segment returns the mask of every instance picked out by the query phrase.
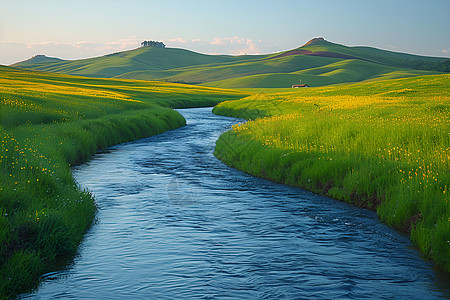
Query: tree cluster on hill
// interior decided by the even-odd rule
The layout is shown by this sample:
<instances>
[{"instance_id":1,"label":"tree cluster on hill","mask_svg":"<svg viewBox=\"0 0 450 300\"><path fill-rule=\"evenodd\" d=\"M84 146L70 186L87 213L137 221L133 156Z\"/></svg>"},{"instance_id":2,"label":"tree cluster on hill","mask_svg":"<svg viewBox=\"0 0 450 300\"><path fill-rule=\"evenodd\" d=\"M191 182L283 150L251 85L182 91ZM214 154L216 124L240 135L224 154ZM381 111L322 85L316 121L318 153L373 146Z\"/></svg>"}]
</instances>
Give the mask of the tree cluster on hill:
<instances>
[{"instance_id":1,"label":"tree cluster on hill","mask_svg":"<svg viewBox=\"0 0 450 300\"><path fill-rule=\"evenodd\" d=\"M144 47L149 47L164 48L166 47L164 43L163 42L153 41L143 41L142 43L141 41L141 46Z\"/></svg>"}]
</instances>

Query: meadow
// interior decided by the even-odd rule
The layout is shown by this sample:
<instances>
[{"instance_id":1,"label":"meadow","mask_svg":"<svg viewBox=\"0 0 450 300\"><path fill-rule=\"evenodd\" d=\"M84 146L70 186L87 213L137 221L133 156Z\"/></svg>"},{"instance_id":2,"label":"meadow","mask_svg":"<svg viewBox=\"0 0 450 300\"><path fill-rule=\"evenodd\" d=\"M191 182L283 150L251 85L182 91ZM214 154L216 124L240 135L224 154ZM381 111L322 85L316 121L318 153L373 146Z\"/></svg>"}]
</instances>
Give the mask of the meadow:
<instances>
[{"instance_id":1,"label":"meadow","mask_svg":"<svg viewBox=\"0 0 450 300\"><path fill-rule=\"evenodd\" d=\"M217 114L244 118L251 121L234 126L232 130L222 135L216 143L215 155L229 165L254 175L305 189L370 209L376 210L381 220L409 235L414 245L444 271L450 272L450 212L449 191L450 175L449 171L450 145L450 75L446 74L317 88L301 88L294 91L277 93L256 93L244 99L220 103L212 111Z\"/></svg>"},{"instance_id":2,"label":"meadow","mask_svg":"<svg viewBox=\"0 0 450 300\"><path fill-rule=\"evenodd\" d=\"M31 72L0 66L0 289L0 299L8 298L37 285L39 275L73 256L84 234L95 218L96 206L93 195L77 185L72 176L70 166L84 162L95 153L112 145L153 135L185 125L185 119L171 108L211 106L225 100L238 99L249 93L168 83L131 80L95 79L37 72Z\"/></svg>"}]
</instances>

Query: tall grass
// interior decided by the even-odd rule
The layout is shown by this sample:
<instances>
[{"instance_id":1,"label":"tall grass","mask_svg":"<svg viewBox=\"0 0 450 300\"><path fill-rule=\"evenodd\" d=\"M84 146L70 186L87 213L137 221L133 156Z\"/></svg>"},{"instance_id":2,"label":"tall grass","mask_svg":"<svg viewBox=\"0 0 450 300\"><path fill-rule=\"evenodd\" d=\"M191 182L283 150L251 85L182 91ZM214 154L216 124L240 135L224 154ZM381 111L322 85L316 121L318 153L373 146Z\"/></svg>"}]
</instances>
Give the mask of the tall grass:
<instances>
[{"instance_id":1,"label":"tall grass","mask_svg":"<svg viewBox=\"0 0 450 300\"><path fill-rule=\"evenodd\" d=\"M223 100L240 98L243 94L239 92L162 83L137 81L92 79L71 76L19 71L3 67L0 71L0 274L0 299L11 297L37 284L39 275L58 259L75 253L84 233L90 226L95 216L96 206L92 195L78 186L71 175L70 165L81 163L98 151L112 145L153 135L185 125L184 117L168 107L183 107L213 105Z\"/></svg>"},{"instance_id":2,"label":"tall grass","mask_svg":"<svg viewBox=\"0 0 450 300\"><path fill-rule=\"evenodd\" d=\"M450 273L450 205L448 193L449 186L450 128L450 74L407 79L306 90L287 93L255 95L238 101L221 103L214 109L215 113L242 117L254 120L233 127L233 130L222 135L217 143L215 155L230 165L256 175L303 188L371 209L376 209L380 218L388 224L410 234L412 241L427 256L434 260L439 267Z\"/></svg>"}]
</instances>

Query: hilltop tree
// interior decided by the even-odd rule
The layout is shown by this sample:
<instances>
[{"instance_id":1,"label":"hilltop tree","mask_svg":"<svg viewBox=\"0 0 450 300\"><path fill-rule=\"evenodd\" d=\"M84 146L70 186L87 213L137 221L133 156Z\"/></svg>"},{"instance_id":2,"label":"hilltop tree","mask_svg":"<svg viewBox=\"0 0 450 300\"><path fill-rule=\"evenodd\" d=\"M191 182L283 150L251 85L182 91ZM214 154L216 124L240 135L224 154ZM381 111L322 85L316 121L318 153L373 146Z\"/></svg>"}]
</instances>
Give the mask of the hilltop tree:
<instances>
[{"instance_id":1,"label":"hilltop tree","mask_svg":"<svg viewBox=\"0 0 450 300\"><path fill-rule=\"evenodd\" d=\"M144 47L149 47L164 48L166 47L164 43L163 42L153 41L143 41L142 43L141 41L141 46Z\"/></svg>"}]
</instances>

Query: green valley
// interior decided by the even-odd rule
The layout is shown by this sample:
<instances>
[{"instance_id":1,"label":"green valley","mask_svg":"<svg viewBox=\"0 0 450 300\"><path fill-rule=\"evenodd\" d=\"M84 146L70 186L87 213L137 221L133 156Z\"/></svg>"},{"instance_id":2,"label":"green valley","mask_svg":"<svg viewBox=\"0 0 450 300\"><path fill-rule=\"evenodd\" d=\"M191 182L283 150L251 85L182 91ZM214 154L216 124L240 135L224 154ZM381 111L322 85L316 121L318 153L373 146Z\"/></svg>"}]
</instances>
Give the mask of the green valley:
<instances>
[{"instance_id":1,"label":"green valley","mask_svg":"<svg viewBox=\"0 0 450 300\"><path fill-rule=\"evenodd\" d=\"M294 84L305 83L313 87L344 83L398 78L432 74L450 70L449 59L414 55L394 52L367 47L349 47L329 42L321 38L315 38L299 48L274 54L233 56L227 55L206 55L182 49L143 47L136 49L93 58L77 60L61 60L40 55L26 61L15 64L13 66L27 69L92 77L138 79L185 83L224 88L287 88Z\"/></svg>"},{"instance_id":2,"label":"green valley","mask_svg":"<svg viewBox=\"0 0 450 300\"><path fill-rule=\"evenodd\" d=\"M79 187L72 177L70 166L87 161L95 153L113 145L146 137L184 126L187 121L173 108L182 108L215 106L213 113L243 118L250 121L235 126L218 139L214 154L228 165L257 176L304 189L376 211L383 222L408 234L418 249L446 272L450 272L449 238L450 234L448 186L449 180L449 83L450 59L399 53L368 47L350 47L315 38L296 49L264 55L207 55L183 49L156 47L144 47L87 59L67 60L39 55L8 67L0 65L0 296L11 297L36 286L40 274L53 267L59 259L73 256L86 231L95 219L96 205L92 193ZM294 89L291 85L306 85L310 86Z\"/></svg>"}]
</instances>

